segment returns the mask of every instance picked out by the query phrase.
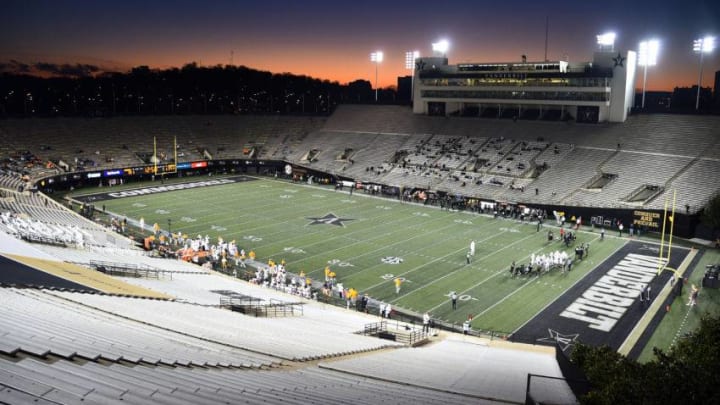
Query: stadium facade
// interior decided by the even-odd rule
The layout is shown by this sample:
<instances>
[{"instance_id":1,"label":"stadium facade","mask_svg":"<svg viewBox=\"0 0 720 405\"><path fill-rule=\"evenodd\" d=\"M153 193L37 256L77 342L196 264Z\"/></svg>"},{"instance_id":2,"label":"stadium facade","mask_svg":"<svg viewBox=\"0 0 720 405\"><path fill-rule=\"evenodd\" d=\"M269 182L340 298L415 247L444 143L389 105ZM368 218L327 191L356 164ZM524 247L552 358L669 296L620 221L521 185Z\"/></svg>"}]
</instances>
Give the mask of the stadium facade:
<instances>
[{"instance_id":1,"label":"stadium facade","mask_svg":"<svg viewBox=\"0 0 720 405\"><path fill-rule=\"evenodd\" d=\"M470 63L450 65L444 56L425 57L416 59L413 95L413 110L415 114L438 115L452 115L559 120L573 120L586 123L609 122L624 122L633 106L637 56L634 51L601 51L594 52L593 60L588 62L570 62L565 60L534 62L523 61L518 62Z\"/></svg>"}]
</instances>

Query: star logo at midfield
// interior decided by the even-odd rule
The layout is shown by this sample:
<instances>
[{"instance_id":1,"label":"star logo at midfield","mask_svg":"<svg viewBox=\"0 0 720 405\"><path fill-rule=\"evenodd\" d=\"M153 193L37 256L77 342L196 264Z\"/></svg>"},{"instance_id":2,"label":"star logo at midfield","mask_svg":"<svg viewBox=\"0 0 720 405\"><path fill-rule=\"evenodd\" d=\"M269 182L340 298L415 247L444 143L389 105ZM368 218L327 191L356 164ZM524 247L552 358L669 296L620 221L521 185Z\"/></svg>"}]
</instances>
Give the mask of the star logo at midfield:
<instances>
[{"instance_id":1,"label":"star logo at midfield","mask_svg":"<svg viewBox=\"0 0 720 405\"><path fill-rule=\"evenodd\" d=\"M564 352L571 346L575 344L579 336L579 333L571 334L562 334L557 331L548 328L549 336L550 337L537 339L537 341L544 342L557 342L563 352Z\"/></svg>"},{"instance_id":2,"label":"star logo at midfield","mask_svg":"<svg viewBox=\"0 0 720 405\"><path fill-rule=\"evenodd\" d=\"M616 67L621 66L619 67L624 67L624 65L623 64L626 58L625 58L620 54L622 53L618 53L617 57L613 58L613 60L615 64L614 66Z\"/></svg>"},{"instance_id":3,"label":"star logo at midfield","mask_svg":"<svg viewBox=\"0 0 720 405\"><path fill-rule=\"evenodd\" d=\"M347 218L341 218L331 213L329 213L322 217L308 217L307 219L314 221L307 225L315 225L322 224L340 226L345 227L344 221L351 221L355 219Z\"/></svg>"}]
</instances>

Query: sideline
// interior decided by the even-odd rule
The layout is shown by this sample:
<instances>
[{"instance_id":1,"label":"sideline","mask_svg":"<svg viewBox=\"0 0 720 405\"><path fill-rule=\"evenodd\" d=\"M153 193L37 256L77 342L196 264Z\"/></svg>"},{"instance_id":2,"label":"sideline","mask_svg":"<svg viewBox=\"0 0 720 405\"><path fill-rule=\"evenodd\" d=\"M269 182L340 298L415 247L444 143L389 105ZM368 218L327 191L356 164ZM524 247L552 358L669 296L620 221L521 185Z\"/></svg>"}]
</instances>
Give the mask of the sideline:
<instances>
[{"instance_id":1,"label":"sideline","mask_svg":"<svg viewBox=\"0 0 720 405\"><path fill-rule=\"evenodd\" d=\"M643 333L650 323L652 319L660 310L666 299L672 293L672 288L669 281L654 299L650 307L644 314L619 348L617 353L627 356L640 338ZM678 278L677 282L683 282L682 277L692 261L698 253L698 249L691 249L677 270Z\"/></svg>"}]
</instances>

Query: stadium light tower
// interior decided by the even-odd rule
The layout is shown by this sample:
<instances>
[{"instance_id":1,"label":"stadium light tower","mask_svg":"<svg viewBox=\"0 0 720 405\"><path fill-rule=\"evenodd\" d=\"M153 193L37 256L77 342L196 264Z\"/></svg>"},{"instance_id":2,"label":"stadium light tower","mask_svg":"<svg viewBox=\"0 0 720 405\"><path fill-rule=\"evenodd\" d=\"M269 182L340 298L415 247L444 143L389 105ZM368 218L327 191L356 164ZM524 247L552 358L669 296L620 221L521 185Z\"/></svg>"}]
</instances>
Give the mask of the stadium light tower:
<instances>
[{"instance_id":1,"label":"stadium light tower","mask_svg":"<svg viewBox=\"0 0 720 405\"><path fill-rule=\"evenodd\" d=\"M412 101L414 97L414 85L415 63L416 60L420 55L419 51L406 51L405 67L407 70L411 70L411 95L410 100Z\"/></svg>"},{"instance_id":2,"label":"stadium light tower","mask_svg":"<svg viewBox=\"0 0 720 405\"><path fill-rule=\"evenodd\" d=\"M645 107L646 82L647 80L647 70L648 66L655 66L657 63L657 58L659 50L659 41L655 39L640 42L639 47L639 57L638 64L644 67L642 99L641 109Z\"/></svg>"},{"instance_id":3,"label":"stadium light tower","mask_svg":"<svg viewBox=\"0 0 720 405\"><path fill-rule=\"evenodd\" d=\"M432 44L432 48L433 52L434 52L440 56L446 56L447 51L449 48L449 41L445 39L441 39L440 41L433 43Z\"/></svg>"},{"instance_id":4,"label":"stadium light tower","mask_svg":"<svg viewBox=\"0 0 720 405\"><path fill-rule=\"evenodd\" d=\"M696 110L699 110L700 95L702 78L703 72L703 59L705 53L710 53L714 50L715 42L715 36L704 36L706 37L694 40L693 47L693 51L700 53L700 62L699 77L697 94L696 101Z\"/></svg>"},{"instance_id":5,"label":"stadium light tower","mask_svg":"<svg viewBox=\"0 0 720 405\"><path fill-rule=\"evenodd\" d=\"M596 36L598 46L601 51L614 51L614 43L617 35L613 32L606 32L608 33L601 34Z\"/></svg>"},{"instance_id":6,"label":"stadium light tower","mask_svg":"<svg viewBox=\"0 0 720 405\"><path fill-rule=\"evenodd\" d=\"M372 52L370 56L371 61L375 63L375 101L377 104L378 98L378 65L383 61L384 55L382 51L375 51L377 52Z\"/></svg>"}]
</instances>

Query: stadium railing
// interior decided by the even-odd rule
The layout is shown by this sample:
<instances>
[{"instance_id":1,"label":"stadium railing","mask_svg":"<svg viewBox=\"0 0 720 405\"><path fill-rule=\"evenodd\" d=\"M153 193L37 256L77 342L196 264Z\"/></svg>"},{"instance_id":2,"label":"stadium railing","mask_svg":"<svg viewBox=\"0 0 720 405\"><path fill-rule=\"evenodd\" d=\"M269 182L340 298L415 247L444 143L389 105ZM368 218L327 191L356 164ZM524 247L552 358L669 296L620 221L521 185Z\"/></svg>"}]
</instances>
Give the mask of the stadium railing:
<instances>
[{"instance_id":1,"label":"stadium railing","mask_svg":"<svg viewBox=\"0 0 720 405\"><path fill-rule=\"evenodd\" d=\"M172 280L172 272L160 269L153 268L149 266L126 263L121 263L92 260L88 263L97 270L103 273L111 275L116 275L125 277L148 278L159 279L162 277L168 277Z\"/></svg>"},{"instance_id":2,"label":"stadium railing","mask_svg":"<svg viewBox=\"0 0 720 405\"><path fill-rule=\"evenodd\" d=\"M239 312L257 317L271 317L302 316L304 312L304 303L298 302L288 302L271 299L268 301L262 299L249 296L241 297L220 297L220 307L227 308L233 311Z\"/></svg>"}]
</instances>

